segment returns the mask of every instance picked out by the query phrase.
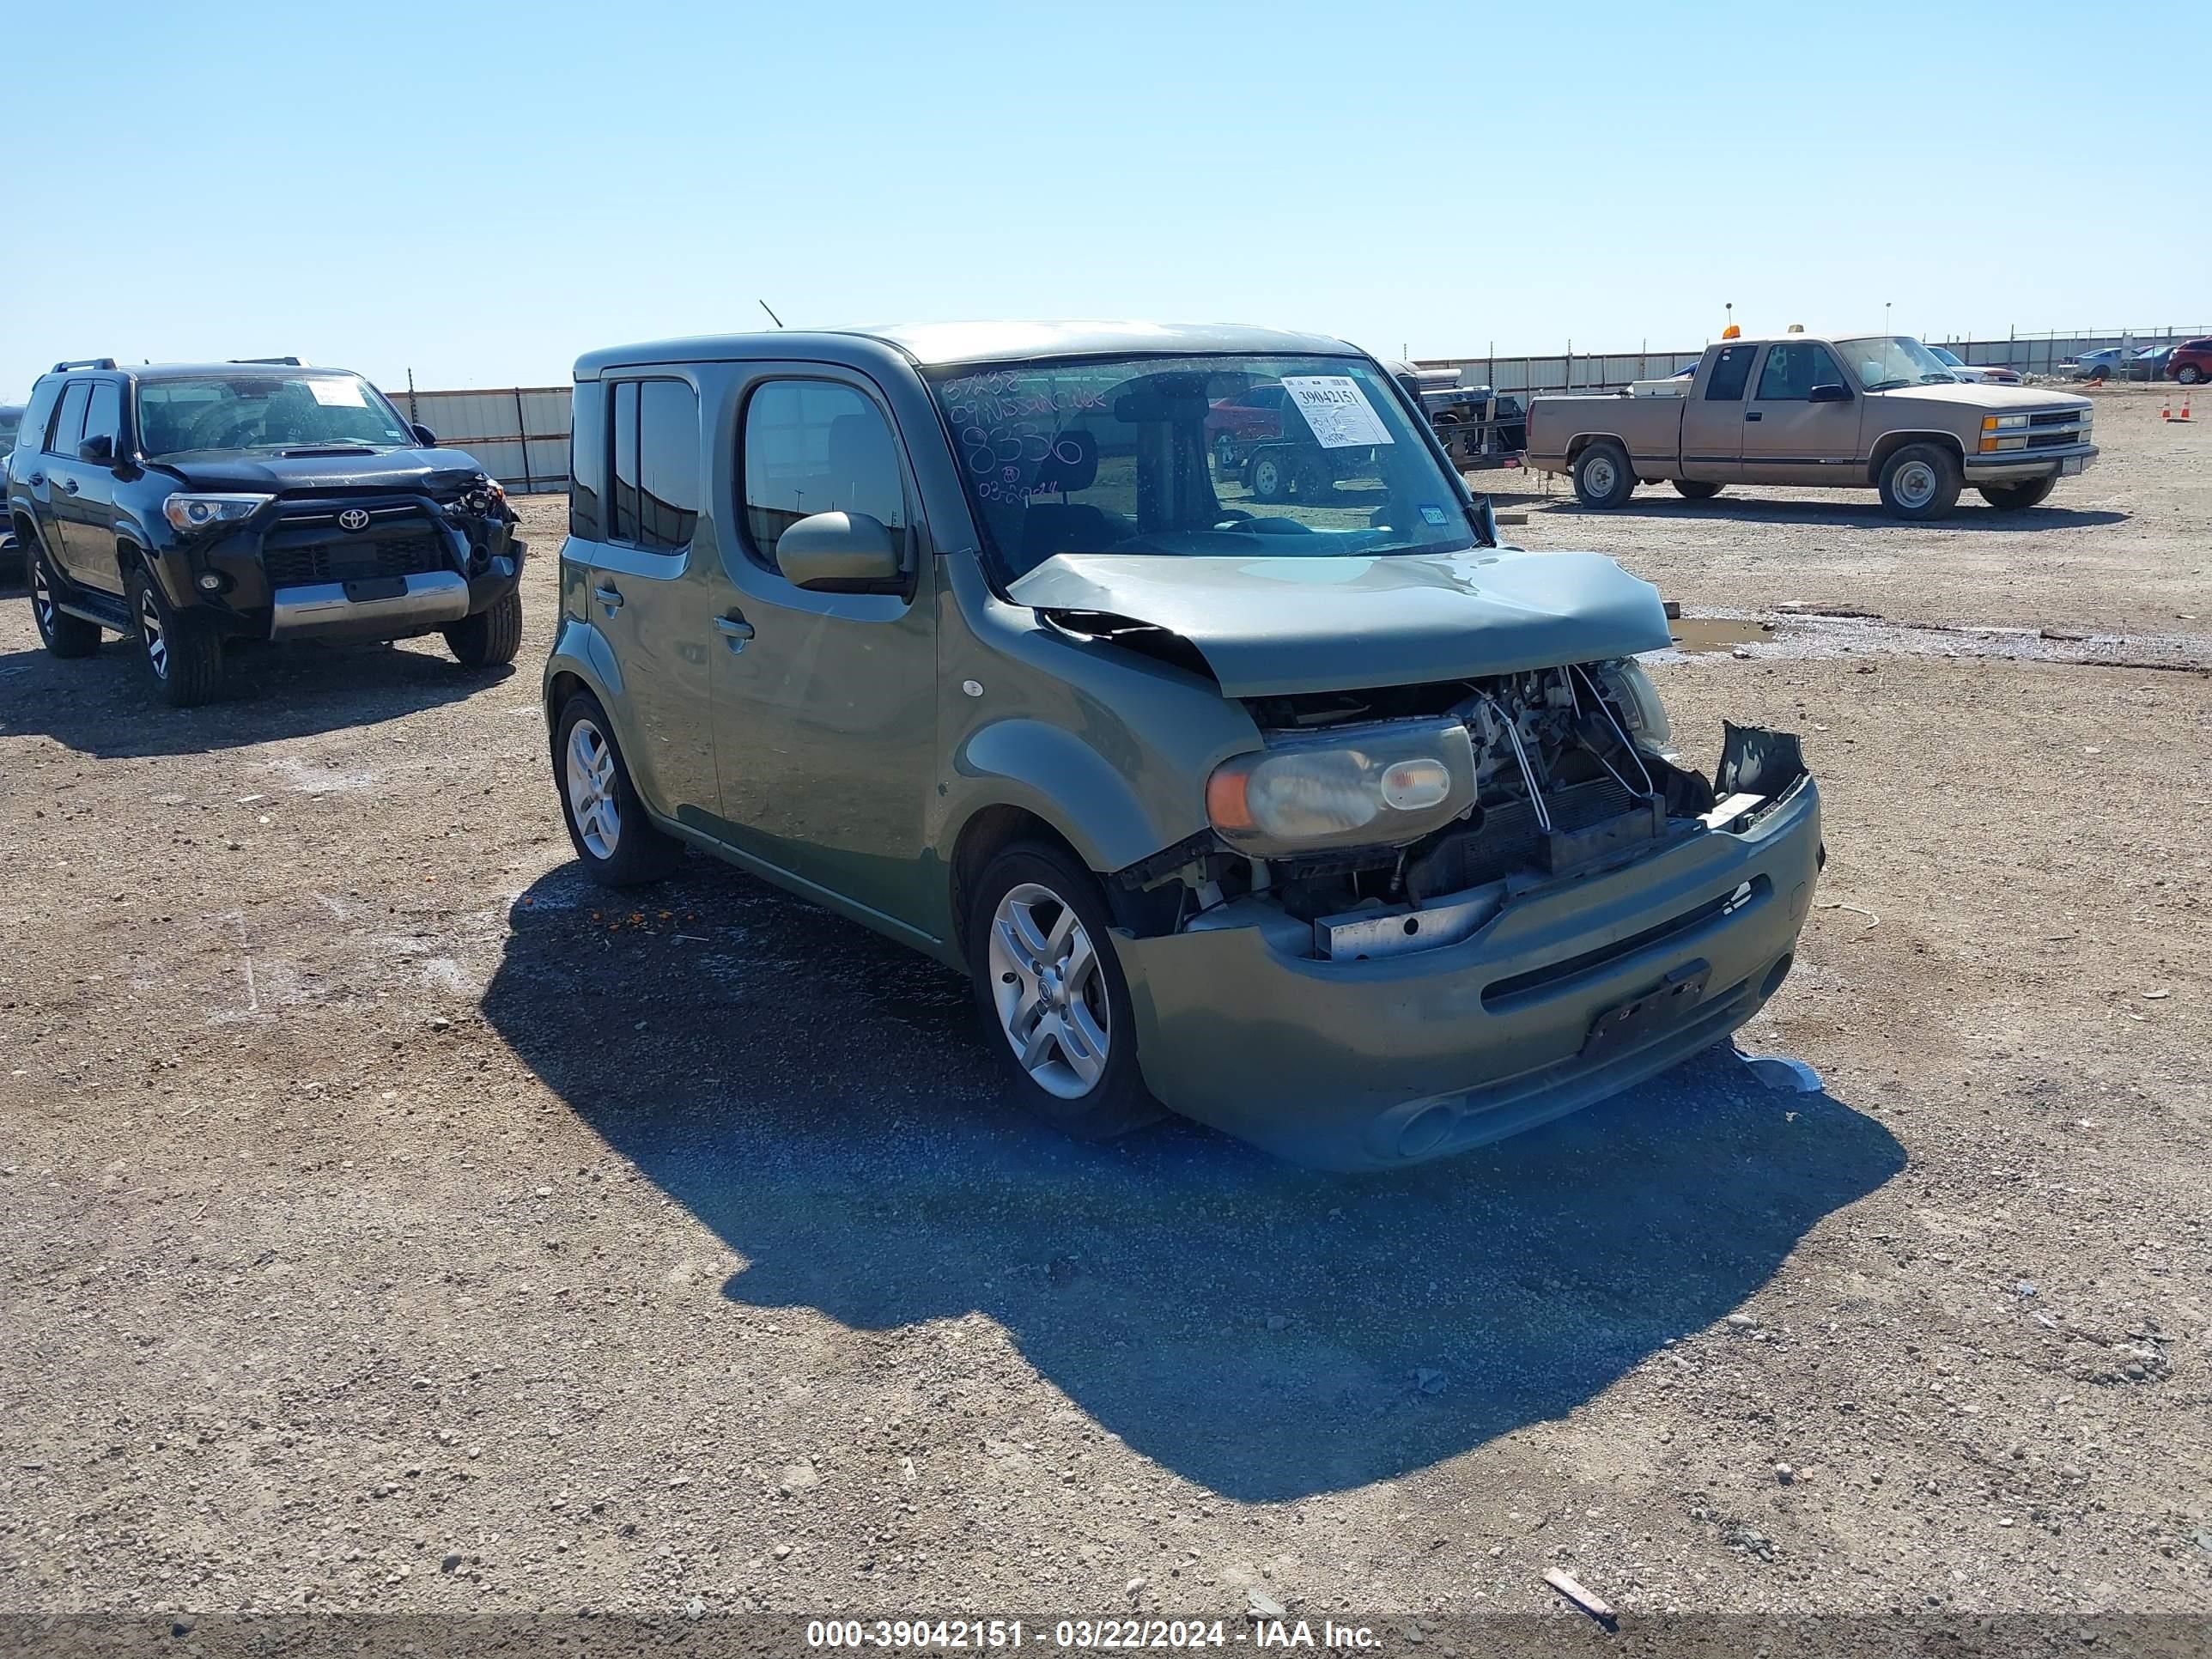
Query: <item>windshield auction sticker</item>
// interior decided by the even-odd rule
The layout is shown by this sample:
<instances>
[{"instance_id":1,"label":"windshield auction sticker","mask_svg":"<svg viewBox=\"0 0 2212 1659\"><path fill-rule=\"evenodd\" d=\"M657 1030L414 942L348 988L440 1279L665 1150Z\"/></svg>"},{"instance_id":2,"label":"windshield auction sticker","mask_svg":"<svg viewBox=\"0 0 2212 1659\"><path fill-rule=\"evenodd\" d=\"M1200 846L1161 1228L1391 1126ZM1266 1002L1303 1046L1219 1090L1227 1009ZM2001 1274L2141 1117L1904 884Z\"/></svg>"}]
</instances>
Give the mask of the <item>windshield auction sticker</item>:
<instances>
[{"instance_id":1,"label":"windshield auction sticker","mask_svg":"<svg viewBox=\"0 0 2212 1659\"><path fill-rule=\"evenodd\" d=\"M1285 376L1281 383L1305 419L1319 445L1329 448L1390 445L1394 441L1362 388L1349 376Z\"/></svg>"},{"instance_id":2,"label":"windshield auction sticker","mask_svg":"<svg viewBox=\"0 0 2212 1659\"><path fill-rule=\"evenodd\" d=\"M314 401L319 404L334 407L367 407L359 383L355 381L313 379L305 382Z\"/></svg>"}]
</instances>

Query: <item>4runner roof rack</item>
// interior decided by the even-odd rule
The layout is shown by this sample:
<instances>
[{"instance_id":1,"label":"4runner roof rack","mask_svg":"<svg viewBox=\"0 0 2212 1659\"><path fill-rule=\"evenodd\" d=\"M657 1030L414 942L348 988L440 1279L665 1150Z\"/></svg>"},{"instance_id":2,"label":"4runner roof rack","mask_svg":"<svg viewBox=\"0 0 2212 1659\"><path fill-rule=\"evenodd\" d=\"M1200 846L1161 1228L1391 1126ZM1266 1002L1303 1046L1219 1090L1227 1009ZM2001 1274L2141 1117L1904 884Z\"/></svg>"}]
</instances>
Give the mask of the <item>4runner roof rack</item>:
<instances>
[{"instance_id":1,"label":"4runner roof rack","mask_svg":"<svg viewBox=\"0 0 2212 1659\"><path fill-rule=\"evenodd\" d=\"M295 356L256 357L227 360L233 364L246 364L301 367L304 366L302 359Z\"/></svg>"},{"instance_id":2,"label":"4runner roof rack","mask_svg":"<svg viewBox=\"0 0 2212 1659\"><path fill-rule=\"evenodd\" d=\"M81 368L114 370L118 366L116 360L110 356L91 359L63 361L56 363L52 372L59 373Z\"/></svg>"}]
</instances>

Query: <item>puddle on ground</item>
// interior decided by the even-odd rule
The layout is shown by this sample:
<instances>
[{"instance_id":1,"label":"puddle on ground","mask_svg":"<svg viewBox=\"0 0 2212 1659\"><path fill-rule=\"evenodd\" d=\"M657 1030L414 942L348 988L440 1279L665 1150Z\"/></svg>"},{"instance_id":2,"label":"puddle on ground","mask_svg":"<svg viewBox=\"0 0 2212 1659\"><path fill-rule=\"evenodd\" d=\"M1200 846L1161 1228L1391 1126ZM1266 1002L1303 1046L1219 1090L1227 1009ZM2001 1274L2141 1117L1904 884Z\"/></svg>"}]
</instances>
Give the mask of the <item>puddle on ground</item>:
<instances>
[{"instance_id":1,"label":"puddle on ground","mask_svg":"<svg viewBox=\"0 0 2212 1659\"><path fill-rule=\"evenodd\" d=\"M1730 652L1735 646L1765 642L1774 631L1774 623L1759 620L1713 616L1684 617L1668 622L1674 650L1686 655Z\"/></svg>"},{"instance_id":2,"label":"puddle on ground","mask_svg":"<svg viewBox=\"0 0 2212 1659\"><path fill-rule=\"evenodd\" d=\"M2001 658L2013 660L2203 673L2212 668L2212 636L2196 633L2120 635L2068 629L1891 622L1863 611L1785 610L1765 618L1739 613L1703 613L1670 620L1671 647L1642 654L1647 660L1679 662L1701 656L1730 656L1742 659L1831 659L1850 655Z\"/></svg>"}]
</instances>

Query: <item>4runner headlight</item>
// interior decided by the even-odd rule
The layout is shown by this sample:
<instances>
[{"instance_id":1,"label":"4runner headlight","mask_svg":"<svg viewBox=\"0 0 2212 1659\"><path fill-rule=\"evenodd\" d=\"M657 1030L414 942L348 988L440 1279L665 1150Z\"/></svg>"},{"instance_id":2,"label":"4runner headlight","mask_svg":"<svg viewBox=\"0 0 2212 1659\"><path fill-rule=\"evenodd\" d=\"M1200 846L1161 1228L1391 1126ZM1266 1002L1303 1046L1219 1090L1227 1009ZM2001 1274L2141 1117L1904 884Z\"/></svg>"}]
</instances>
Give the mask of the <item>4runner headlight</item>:
<instances>
[{"instance_id":1,"label":"4runner headlight","mask_svg":"<svg viewBox=\"0 0 2212 1659\"><path fill-rule=\"evenodd\" d=\"M1289 854L1343 847L1403 844L1419 839L1463 813L1475 801L1473 745L1466 727L1455 720L1377 723L1275 740L1267 749L1225 761L1209 778L1205 793L1209 819L1218 834L1233 845L1260 855Z\"/></svg>"},{"instance_id":2,"label":"4runner headlight","mask_svg":"<svg viewBox=\"0 0 2212 1659\"><path fill-rule=\"evenodd\" d=\"M180 493L169 495L164 501L164 513L169 522L180 532L194 532L247 519L275 498L269 494L198 494Z\"/></svg>"}]
</instances>

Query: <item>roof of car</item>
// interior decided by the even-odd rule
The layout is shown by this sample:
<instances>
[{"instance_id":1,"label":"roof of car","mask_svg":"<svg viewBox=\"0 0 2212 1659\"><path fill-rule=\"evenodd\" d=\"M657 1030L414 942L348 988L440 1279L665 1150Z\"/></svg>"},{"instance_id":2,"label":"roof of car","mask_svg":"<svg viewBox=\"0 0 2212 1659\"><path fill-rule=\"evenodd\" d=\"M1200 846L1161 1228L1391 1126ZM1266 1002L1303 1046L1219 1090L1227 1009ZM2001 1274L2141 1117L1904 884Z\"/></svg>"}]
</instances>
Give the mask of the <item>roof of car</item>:
<instances>
[{"instance_id":1,"label":"roof of car","mask_svg":"<svg viewBox=\"0 0 2212 1659\"><path fill-rule=\"evenodd\" d=\"M118 363L111 370L96 371L129 374L140 380L235 376L246 377L271 373L352 374L355 371L327 366L227 362L185 362L152 364ZM95 372L88 364L65 372L78 373Z\"/></svg>"},{"instance_id":2,"label":"roof of car","mask_svg":"<svg viewBox=\"0 0 2212 1659\"><path fill-rule=\"evenodd\" d=\"M921 366L1081 356L1224 353L1264 355L1345 355L1358 349L1327 337L1237 325L1164 324L1152 322L1059 320L951 323L738 333L666 340L596 349L577 359L577 376L592 379L606 368L626 365L770 357L802 358L823 352L842 355L864 343L890 348Z\"/></svg>"}]
</instances>

